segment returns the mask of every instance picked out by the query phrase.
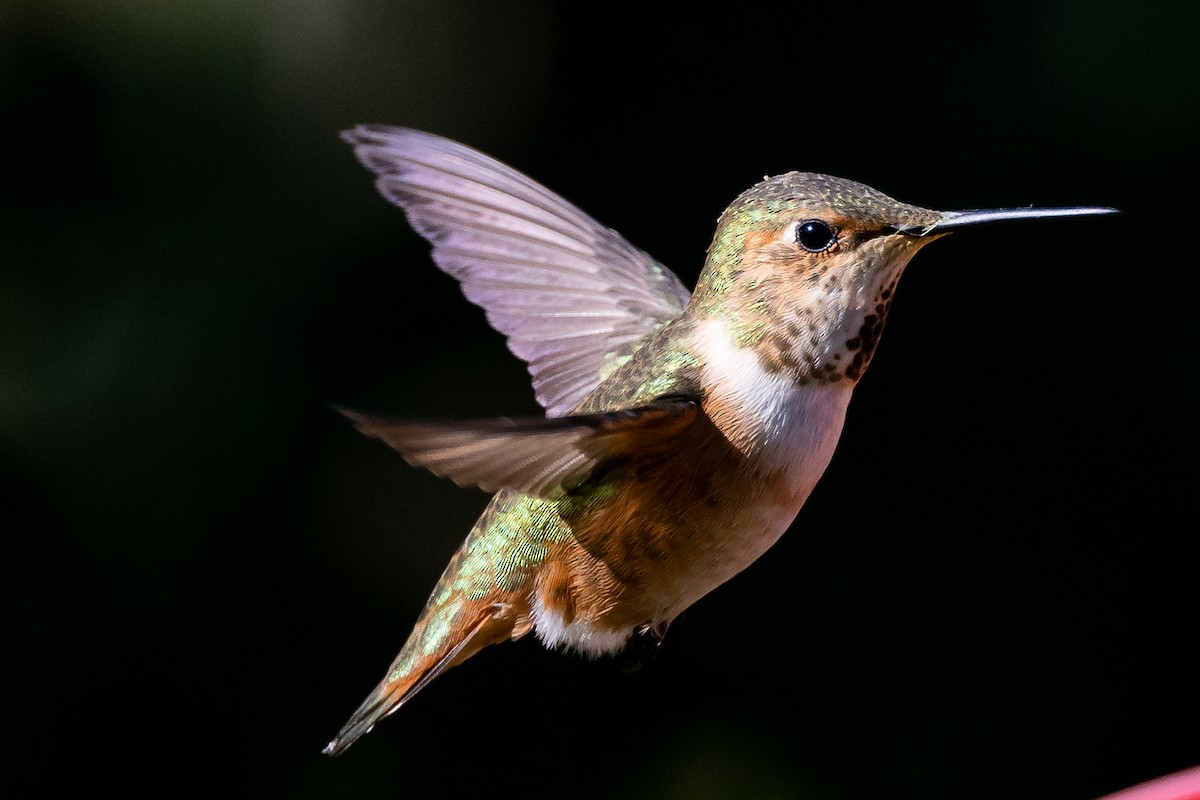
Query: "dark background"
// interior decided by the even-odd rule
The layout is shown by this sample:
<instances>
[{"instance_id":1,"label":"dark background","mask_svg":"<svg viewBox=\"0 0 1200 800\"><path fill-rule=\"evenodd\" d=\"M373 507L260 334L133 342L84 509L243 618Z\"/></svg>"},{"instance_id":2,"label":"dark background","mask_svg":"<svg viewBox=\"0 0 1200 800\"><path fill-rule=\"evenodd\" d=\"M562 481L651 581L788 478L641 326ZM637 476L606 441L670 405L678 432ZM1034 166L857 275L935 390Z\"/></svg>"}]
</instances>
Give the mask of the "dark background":
<instances>
[{"instance_id":1,"label":"dark background","mask_svg":"<svg viewBox=\"0 0 1200 800\"><path fill-rule=\"evenodd\" d=\"M1196 146L1200 132L1200 15L1195 4L1055 1L969 11L961 3L883 8L851 4L736 4L711 13L694 4L169 0L114 3L0 1L0 485L2 489L3 783L28 798L105 787L125 796L429 797L473 794L671 798L1088 798L1200 762L1195 486ZM1030 222L964 232L921 252L903 281L880 352L857 393L839 452L793 529L765 558L685 614L654 664L640 672L544 651L531 639L492 649L438 681L339 760L318 754L397 652L434 581L487 498L412 469L328 410L331 403L411 416L468 417L537 413L525 372L358 166L337 131L361 121L403 124L453 136L532 174L694 282L720 210L761 175L797 169L837 173L930 208L1097 204L1123 208L1122 218Z\"/></svg>"}]
</instances>

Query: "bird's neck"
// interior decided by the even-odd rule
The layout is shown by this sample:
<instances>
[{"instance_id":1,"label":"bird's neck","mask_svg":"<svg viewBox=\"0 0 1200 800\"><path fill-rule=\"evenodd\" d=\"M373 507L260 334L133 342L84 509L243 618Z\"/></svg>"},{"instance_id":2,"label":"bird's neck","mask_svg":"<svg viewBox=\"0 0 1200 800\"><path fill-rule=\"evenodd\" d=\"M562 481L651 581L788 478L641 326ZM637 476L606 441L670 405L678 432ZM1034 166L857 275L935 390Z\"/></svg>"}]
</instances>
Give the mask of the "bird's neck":
<instances>
[{"instance_id":1,"label":"bird's neck","mask_svg":"<svg viewBox=\"0 0 1200 800\"><path fill-rule=\"evenodd\" d=\"M784 470L795 475L801 483L812 484L827 465L841 431L853 384L847 380L799 383L788 369L773 369L773 362L762 357L761 348L741 343L727 320L707 319L695 324L692 345L701 362L700 375L701 398L704 410L724 436L755 468L767 471Z\"/></svg>"},{"instance_id":2,"label":"bird's neck","mask_svg":"<svg viewBox=\"0 0 1200 800\"><path fill-rule=\"evenodd\" d=\"M783 377L802 386L846 383L851 387L861 378L879 340L899 278L920 242L889 250L874 242L863 245L853 259L845 259L831 266L793 268L779 252L780 244L773 242L739 251L732 267L710 257L687 313L697 325L709 320L723 320L730 339L738 347L753 351L765 372Z\"/></svg>"}]
</instances>

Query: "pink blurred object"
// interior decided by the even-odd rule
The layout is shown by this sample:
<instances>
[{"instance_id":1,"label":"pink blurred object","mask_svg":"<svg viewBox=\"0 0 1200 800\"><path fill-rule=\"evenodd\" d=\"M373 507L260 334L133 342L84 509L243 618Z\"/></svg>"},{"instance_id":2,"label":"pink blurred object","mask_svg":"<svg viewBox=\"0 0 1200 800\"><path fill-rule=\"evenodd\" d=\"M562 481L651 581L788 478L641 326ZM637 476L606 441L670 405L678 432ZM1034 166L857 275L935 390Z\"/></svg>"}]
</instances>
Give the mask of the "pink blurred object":
<instances>
[{"instance_id":1,"label":"pink blurred object","mask_svg":"<svg viewBox=\"0 0 1200 800\"><path fill-rule=\"evenodd\" d=\"M1103 797L1098 800L1200 800L1200 766L1155 779Z\"/></svg>"}]
</instances>

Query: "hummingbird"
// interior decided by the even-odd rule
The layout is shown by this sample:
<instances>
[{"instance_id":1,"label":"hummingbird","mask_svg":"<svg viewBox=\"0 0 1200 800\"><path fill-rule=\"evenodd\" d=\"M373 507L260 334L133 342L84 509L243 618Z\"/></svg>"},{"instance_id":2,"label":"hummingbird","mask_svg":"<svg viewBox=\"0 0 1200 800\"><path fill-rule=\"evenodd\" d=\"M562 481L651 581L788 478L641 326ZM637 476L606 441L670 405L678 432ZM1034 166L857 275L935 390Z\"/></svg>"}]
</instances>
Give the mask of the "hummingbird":
<instances>
[{"instance_id":1,"label":"hummingbird","mask_svg":"<svg viewBox=\"0 0 1200 800\"><path fill-rule=\"evenodd\" d=\"M342 134L387 200L403 209L411 226L431 244L434 263L455 279L528 368L544 417L427 422L342 410L359 430L388 444L412 465L495 494L439 579L407 640L382 679L323 752L338 755L440 675L490 645L534 634L545 645L595 657L620 653L637 636L658 643L681 612L757 560L788 529L832 458L854 388L872 359L903 270L924 245L962 228L1000 220L1117 213L1106 206L937 211L902 203L864 184L822 174L793 171L765 179L743 192L721 215L694 292L658 261L527 176L465 145L418 130L362 124Z\"/></svg>"}]
</instances>

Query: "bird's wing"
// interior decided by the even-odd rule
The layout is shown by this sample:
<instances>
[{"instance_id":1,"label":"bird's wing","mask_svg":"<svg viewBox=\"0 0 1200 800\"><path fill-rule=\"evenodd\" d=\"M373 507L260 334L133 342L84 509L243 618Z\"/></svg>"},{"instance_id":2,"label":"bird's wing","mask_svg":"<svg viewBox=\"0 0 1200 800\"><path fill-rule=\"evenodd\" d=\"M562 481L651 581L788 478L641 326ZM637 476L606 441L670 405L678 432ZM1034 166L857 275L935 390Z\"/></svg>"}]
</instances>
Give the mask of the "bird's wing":
<instances>
[{"instance_id":1,"label":"bird's wing","mask_svg":"<svg viewBox=\"0 0 1200 800\"><path fill-rule=\"evenodd\" d=\"M537 398L551 418L568 414L622 358L633 352L648 335L682 312L691 295L672 272L573 205L508 166L454 141L411 129L363 125L342 133L362 163L378 175L376 186L384 197L404 209L412 226L433 245L433 258L440 268L460 281L467 298L484 309L491 325L506 336L511 350L528 364Z\"/></svg>"},{"instance_id":2,"label":"bird's wing","mask_svg":"<svg viewBox=\"0 0 1200 800\"><path fill-rule=\"evenodd\" d=\"M667 397L637 408L603 413L519 420L499 419L453 423L419 422L374 416L342 410L362 432L386 442L414 466L424 467L463 486L474 485L491 492L510 488L535 497L553 498L585 481L603 463L636 458L661 450L697 417L698 407L693 400L682 397Z\"/></svg>"}]
</instances>

